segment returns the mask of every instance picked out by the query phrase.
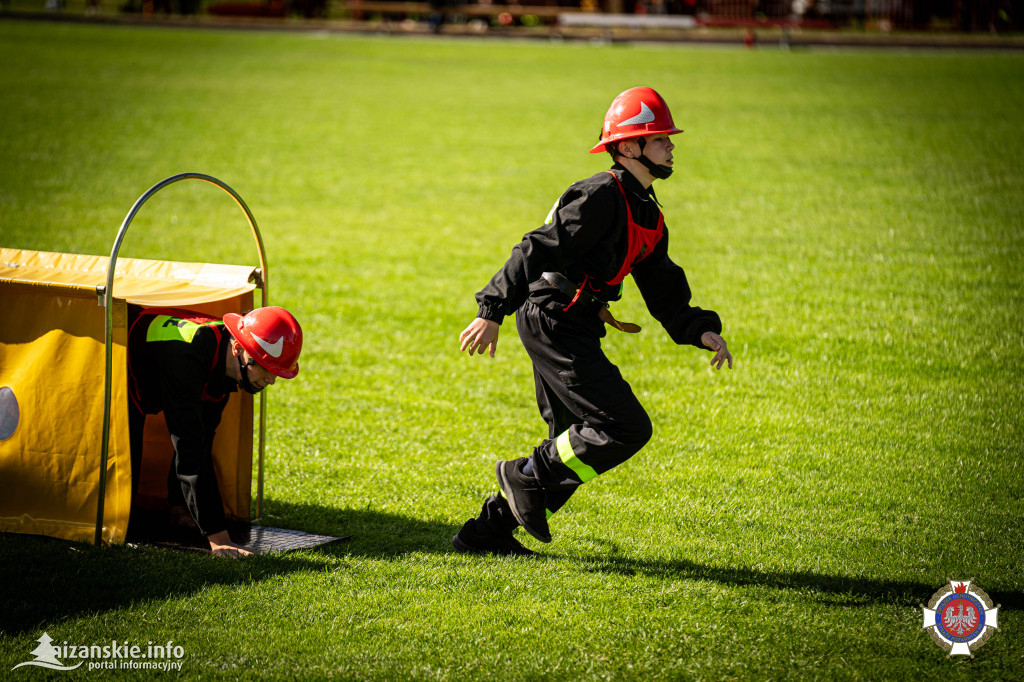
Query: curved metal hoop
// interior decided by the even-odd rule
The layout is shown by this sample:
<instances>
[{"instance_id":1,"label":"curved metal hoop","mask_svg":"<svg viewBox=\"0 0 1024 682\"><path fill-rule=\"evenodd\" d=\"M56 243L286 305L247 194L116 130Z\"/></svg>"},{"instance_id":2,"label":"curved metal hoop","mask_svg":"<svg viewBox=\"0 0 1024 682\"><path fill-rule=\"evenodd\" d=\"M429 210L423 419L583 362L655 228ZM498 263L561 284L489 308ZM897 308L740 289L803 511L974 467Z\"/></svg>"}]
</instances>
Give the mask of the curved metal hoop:
<instances>
[{"instance_id":1,"label":"curved metal hoop","mask_svg":"<svg viewBox=\"0 0 1024 682\"><path fill-rule=\"evenodd\" d=\"M156 184L139 197L125 218L117 235L111 252L102 304L105 309L105 389L101 457L96 526L94 543L99 546L102 540L107 464L109 453L110 417L112 397L113 307L113 290L116 262L123 239L131 222L144 203L160 190L182 180L197 179L219 187L232 197L245 214L257 245L261 271L262 287L262 306L267 306L269 283L268 270L262 238L252 213L240 195L219 179L201 173L187 172L171 176ZM257 508L257 519L262 515L264 449L266 418L266 396L261 391L260 401Z\"/></svg>"}]
</instances>

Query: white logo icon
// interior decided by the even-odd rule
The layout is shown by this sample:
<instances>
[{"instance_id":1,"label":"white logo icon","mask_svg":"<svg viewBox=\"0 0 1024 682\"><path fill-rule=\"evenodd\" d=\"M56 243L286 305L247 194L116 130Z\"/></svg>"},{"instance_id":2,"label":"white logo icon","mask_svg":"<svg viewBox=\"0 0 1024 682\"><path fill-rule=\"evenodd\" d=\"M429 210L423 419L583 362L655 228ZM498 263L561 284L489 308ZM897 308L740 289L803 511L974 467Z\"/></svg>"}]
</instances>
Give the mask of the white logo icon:
<instances>
[{"instance_id":1,"label":"white logo icon","mask_svg":"<svg viewBox=\"0 0 1024 682\"><path fill-rule=\"evenodd\" d=\"M275 343L271 344L258 336L259 335L252 334L253 339L257 342L258 345L272 357L277 358L281 355L283 348L283 336L278 339Z\"/></svg>"},{"instance_id":2,"label":"white logo icon","mask_svg":"<svg viewBox=\"0 0 1024 682\"><path fill-rule=\"evenodd\" d=\"M42 667L54 670L73 670L81 666L81 662L74 666L64 666L58 658L59 650L51 644L52 638L45 632L37 641L41 644L35 649L31 653L37 660L24 662L14 666L13 670L23 666L35 666Z\"/></svg>"},{"instance_id":3,"label":"white logo icon","mask_svg":"<svg viewBox=\"0 0 1024 682\"><path fill-rule=\"evenodd\" d=\"M652 111L644 102L641 102L641 109L640 113L633 117L619 123L618 127L629 125L649 123L654 121L655 117Z\"/></svg>"},{"instance_id":4,"label":"white logo icon","mask_svg":"<svg viewBox=\"0 0 1024 682\"><path fill-rule=\"evenodd\" d=\"M45 632L36 641L40 643L31 653L35 660L22 662L14 666L11 671L26 666L41 667L51 670L70 671L85 665L88 670L140 670L181 671L185 654L184 647L174 645L172 639L163 644L155 644L151 641L144 646L131 644L128 640L121 641L109 640L109 644L89 645L70 644L66 641L55 646L51 637ZM81 659L74 665L64 665L60 659Z\"/></svg>"}]
</instances>

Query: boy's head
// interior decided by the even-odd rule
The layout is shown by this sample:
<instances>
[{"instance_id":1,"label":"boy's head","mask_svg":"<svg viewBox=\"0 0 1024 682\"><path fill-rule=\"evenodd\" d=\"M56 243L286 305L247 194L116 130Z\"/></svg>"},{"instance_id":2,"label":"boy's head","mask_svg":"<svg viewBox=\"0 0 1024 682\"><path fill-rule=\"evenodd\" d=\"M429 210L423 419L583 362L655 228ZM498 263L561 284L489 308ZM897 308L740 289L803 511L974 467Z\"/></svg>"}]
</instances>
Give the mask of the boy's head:
<instances>
[{"instance_id":1,"label":"boy's head","mask_svg":"<svg viewBox=\"0 0 1024 682\"><path fill-rule=\"evenodd\" d=\"M285 309L273 306L251 310L243 316L232 313L225 314L223 320L232 337L231 352L238 360L241 386L250 392L257 392L266 386L273 384L277 377L289 379L296 377L299 370L298 360L302 345L302 331L296 319Z\"/></svg>"},{"instance_id":2,"label":"boy's head","mask_svg":"<svg viewBox=\"0 0 1024 682\"><path fill-rule=\"evenodd\" d=\"M648 158L653 154L644 152L649 143L683 132L675 126L667 104L656 91L648 87L634 87L619 94L613 101L605 116L599 142L591 149L590 154L606 151L617 161L618 157L635 158L646 167L654 178L667 178L672 172L671 166Z\"/></svg>"}]
</instances>

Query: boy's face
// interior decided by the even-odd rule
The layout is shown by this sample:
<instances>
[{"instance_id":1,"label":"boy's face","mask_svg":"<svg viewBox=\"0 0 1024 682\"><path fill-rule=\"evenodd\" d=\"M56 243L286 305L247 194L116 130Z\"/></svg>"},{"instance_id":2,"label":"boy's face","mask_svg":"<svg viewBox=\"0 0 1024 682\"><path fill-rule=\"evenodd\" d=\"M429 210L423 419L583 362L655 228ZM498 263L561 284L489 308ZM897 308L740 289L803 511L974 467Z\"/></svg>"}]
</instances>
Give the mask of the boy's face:
<instances>
[{"instance_id":1,"label":"boy's face","mask_svg":"<svg viewBox=\"0 0 1024 682\"><path fill-rule=\"evenodd\" d=\"M260 391L267 386L275 383L277 376L263 368L258 362L254 362L246 367L250 382ZM243 363L247 362L251 357L249 354L243 351Z\"/></svg>"},{"instance_id":2,"label":"boy's face","mask_svg":"<svg viewBox=\"0 0 1024 682\"><path fill-rule=\"evenodd\" d=\"M656 165L665 165L672 168L673 162L673 157L672 152L675 147L669 135L665 133L653 135L645 137L647 142L643 154Z\"/></svg>"},{"instance_id":3,"label":"boy's face","mask_svg":"<svg viewBox=\"0 0 1024 682\"><path fill-rule=\"evenodd\" d=\"M234 356L240 358L242 367L241 371L245 373L248 379L249 384L258 391L266 387L275 383L277 376L260 365L241 345L237 340L232 339L232 352Z\"/></svg>"}]
</instances>

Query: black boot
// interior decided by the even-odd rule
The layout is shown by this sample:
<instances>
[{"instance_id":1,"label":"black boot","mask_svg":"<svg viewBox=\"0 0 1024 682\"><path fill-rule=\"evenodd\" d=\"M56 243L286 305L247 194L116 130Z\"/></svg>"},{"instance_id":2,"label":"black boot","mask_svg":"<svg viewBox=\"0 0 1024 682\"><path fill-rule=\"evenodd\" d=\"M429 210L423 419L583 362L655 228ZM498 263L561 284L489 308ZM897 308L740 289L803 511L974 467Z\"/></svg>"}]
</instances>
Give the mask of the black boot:
<instances>
[{"instance_id":1,"label":"black boot","mask_svg":"<svg viewBox=\"0 0 1024 682\"><path fill-rule=\"evenodd\" d=\"M526 457L514 460L497 462L495 469L498 482L515 518L526 531L542 542L549 543L551 539L547 521L546 494L535 477L522 473L522 468L526 462Z\"/></svg>"},{"instance_id":2,"label":"black boot","mask_svg":"<svg viewBox=\"0 0 1024 682\"><path fill-rule=\"evenodd\" d=\"M506 534L494 531L484 524L478 524L477 519L469 519L460 530L452 539L452 544L458 551L466 553L486 553L502 555L528 556L537 553L525 547L515 539L511 533Z\"/></svg>"}]
</instances>

